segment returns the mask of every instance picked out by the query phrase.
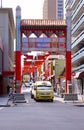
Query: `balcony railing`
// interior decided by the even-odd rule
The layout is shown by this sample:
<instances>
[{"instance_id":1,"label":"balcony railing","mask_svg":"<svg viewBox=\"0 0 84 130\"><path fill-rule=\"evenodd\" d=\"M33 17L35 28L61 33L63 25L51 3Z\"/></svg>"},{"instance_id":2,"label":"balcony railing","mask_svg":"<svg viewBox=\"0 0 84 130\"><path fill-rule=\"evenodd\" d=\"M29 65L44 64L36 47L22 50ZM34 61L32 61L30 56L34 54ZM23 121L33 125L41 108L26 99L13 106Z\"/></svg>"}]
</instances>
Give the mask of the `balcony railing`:
<instances>
[{"instance_id":1,"label":"balcony railing","mask_svg":"<svg viewBox=\"0 0 84 130\"><path fill-rule=\"evenodd\" d=\"M71 46L72 49L76 46L82 41L84 41L84 31L82 31L76 38L72 43Z\"/></svg>"},{"instance_id":2,"label":"balcony railing","mask_svg":"<svg viewBox=\"0 0 84 130\"><path fill-rule=\"evenodd\" d=\"M84 64L82 65L81 65L77 67L72 69L72 71L84 71Z\"/></svg>"},{"instance_id":3,"label":"balcony railing","mask_svg":"<svg viewBox=\"0 0 84 130\"><path fill-rule=\"evenodd\" d=\"M65 7L67 7L67 5L71 5L71 4L73 0L65 0Z\"/></svg>"},{"instance_id":4,"label":"balcony railing","mask_svg":"<svg viewBox=\"0 0 84 130\"><path fill-rule=\"evenodd\" d=\"M79 59L84 57L84 47L72 56L72 63L78 60L79 60Z\"/></svg>"},{"instance_id":5,"label":"balcony railing","mask_svg":"<svg viewBox=\"0 0 84 130\"><path fill-rule=\"evenodd\" d=\"M73 8L73 5L75 9L75 6L77 6L78 3L79 2L79 0L72 0L72 2L71 2L71 8ZM83 0L80 0L83 1ZM74 5L75 5L75 6Z\"/></svg>"},{"instance_id":6,"label":"balcony railing","mask_svg":"<svg viewBox=\"0 0 84 130\"><path fill-rule=\"evenodd\" d=\"M71 4L71 8L72 8L76 1L77 0L72 0Z\"/></svg>"},{"instance_id":7,"label":"balcony railing","mask_svg":"<svg viewBox=\"0 0 84 130\"><path fill-rule=\"evenodd\" d=\"M69 1L70 0L65 0L65 4L67 7L67 5Z\"/></svg>"},{"instance_id":8,"label":"balcony railing","mask_svg":"<svg viewBox=\"0 0 84 130\"><path fill-rule=\"evenodd\" d=\"M82 0L81 0L75 9L72 15L72 21L76 16L76 14L77 16L79 11L83 6L84 1Z\"/></svg>"},{"instance_id":9,"label":"balcony railing","mask_svg":"<svg viewBox=\"0 0 84 130\"><path fill-rule=\"evenodd\" d=\"M82 25L83 25L84 21L84 14L82 14L82 15L75 24L72 28L72 34L76 31L77 31L78 28Z\"/></svg>"}]
</instances>

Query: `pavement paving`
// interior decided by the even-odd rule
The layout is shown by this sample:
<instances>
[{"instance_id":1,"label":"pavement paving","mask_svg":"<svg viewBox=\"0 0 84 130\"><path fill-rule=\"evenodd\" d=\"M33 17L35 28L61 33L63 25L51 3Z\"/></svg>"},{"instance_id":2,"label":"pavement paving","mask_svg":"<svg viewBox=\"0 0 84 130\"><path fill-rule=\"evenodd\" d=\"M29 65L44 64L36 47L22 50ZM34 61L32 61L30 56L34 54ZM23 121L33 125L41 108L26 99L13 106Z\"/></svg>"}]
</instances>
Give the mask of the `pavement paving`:
<instances>
[{"instance_id":1,"label":"pavement paving","mask_svg":"<svg viewBox=\"0 0 84 130\"><path fill-rule=\"evenodd\" d=\"M4 95L0 96L0 107L7 107L11 105L7 105L8 95Z\"/></svg>"},{"instance_id":2,"label":"pavement paving","mask_svg":"<svg viewBox=\"0 0 84 130\"><path fill-rule=\"evenodd\" d=\"M55 94L57 93L54 93L55 97L55 99L63 103L66 103L76 105L82 107L84 107L84 95L78 95L78 100L74 101L73 100L69 101L67 100L63 100L65 99L60 97L62 96Z\"/></svg>"}]
</instances>

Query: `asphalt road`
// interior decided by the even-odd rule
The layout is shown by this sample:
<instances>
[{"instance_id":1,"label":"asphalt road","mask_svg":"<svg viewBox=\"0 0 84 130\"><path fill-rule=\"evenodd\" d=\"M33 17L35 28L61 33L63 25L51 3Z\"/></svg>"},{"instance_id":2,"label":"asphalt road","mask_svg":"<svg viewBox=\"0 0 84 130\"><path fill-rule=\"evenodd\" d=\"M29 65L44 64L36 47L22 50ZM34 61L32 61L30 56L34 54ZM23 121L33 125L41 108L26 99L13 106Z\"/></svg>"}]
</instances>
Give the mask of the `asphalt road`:
<instances>
[{"instance_id":1,"label":"asphalt road","mask_svg":"<svg viewBox=\"0 0 84 130\"><path fill-rule=\"evenodd\" d=\"M26 103L19 103L15 106L8 107L4 107L4 108L0 110L0 130L84 130L84 107L81 107L75 106L72 104L68 104L59 102L55 100L53 101L55 102L37 102L32 99L31 99L29 94L26 94L26 99L29 101Z\"/></svg>"}]
</instances>

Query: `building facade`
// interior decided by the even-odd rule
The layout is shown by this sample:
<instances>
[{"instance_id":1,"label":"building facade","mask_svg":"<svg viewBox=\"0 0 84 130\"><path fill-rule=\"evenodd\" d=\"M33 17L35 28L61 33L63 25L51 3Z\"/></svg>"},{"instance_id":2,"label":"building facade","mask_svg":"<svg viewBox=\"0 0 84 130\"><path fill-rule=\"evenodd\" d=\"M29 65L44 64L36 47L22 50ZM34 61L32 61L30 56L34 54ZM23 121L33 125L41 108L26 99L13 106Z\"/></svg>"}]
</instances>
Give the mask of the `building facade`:
<instances>
[{"instance_id":1,"label":"building facade","mask_svg":"<svg viewBox=\"0 0 84 130\"><path fill-rule=\"evenodd\" d=\"M0 81L2 82L2 86L1 86L2 88L0 92L0 94L7 93L7 87L9 83L10 78L13 76L14 66L14 46L15 30L14 20L12 8L0 8L0 36L3 42L3 57L2 57L0 52L0 66L2 65L1 75L1 79Z\"/></svg>"},{"instance_id":2,"label":"building facade","mask_svg":"<svg viewBox=\"0 0 84 130\"><path fill-rule=\"evenodd\" d=\"M73 91L78 93L82 93L83 95L84 91L84 0L79 0L81 1L75 0L66 0L66 16L69 13L70 16L68 18L70 19L71 23L70 22L71 27L69 29L71 30L70 34L71 32L71 43L72 59L72 77Z\"/></svg>"},{"instance_id":3,"label":"building facade","mask_svg":"<svg viewBox=\"0 0 84 130\"><path fill-rule=\"evenodd\" d=\"M64 0L44 0L43 9L43 19L60 19L58 20L63 19L64 19Z\"/></svg>"},{"instance_id":4,"label":"building facade","mask_svg":"<svg viewBox=\"0 0 84 130\"><path fill-rule=\"evenodd\" d=\"M43 19L52 19L63 20L64 18L64 0L44 0L43 9ZM50 81L51 79L52 84L55 89L59 88L59 86L61 87L64 85L60 83L62 82L61 81L65 80L63 79L65 78L61 78L59 77L64 77L60 75L64 72L65 63L64 65L65 61L65 60L64 56L60 55L61 56L55 56L55 52L52 52L51 59L54 59L53 60L53 67L51 68L54 68L53 73L48 76L47 76ZM57 36L53 34L52 38L53 37L55 37ZM56 58L57 57L62 57L60 61L60 58ZM49 73L51 70L50 68ZM53 58L54 55L55 58ZM63 64L61 62L62 60ZM52 64L52 60L51 61Z\"/></svg>"},{"instance_id":5,"label":"building facade","mask_svg":"<svg viewBox=\"0 0 84 130\"><path fill-rule=\"evenodd\" d=\"M3 66L2 61L3 63L3 45L1 37L0 40L0 94L2 91L2 70Z\"/></svg>"}]
</instances>

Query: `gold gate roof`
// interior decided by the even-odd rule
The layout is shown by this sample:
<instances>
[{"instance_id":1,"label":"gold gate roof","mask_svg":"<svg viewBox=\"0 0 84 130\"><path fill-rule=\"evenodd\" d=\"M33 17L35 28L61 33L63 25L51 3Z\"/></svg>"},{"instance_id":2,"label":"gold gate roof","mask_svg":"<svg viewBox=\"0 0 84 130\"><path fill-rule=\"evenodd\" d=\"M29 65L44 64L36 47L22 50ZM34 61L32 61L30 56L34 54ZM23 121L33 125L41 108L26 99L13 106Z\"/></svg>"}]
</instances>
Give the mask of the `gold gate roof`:
<instances>
[{"instance_id":1,"label":"gold gate roof","mask_svg":"<svg viewBox=\"0 0 84 130\"><path fill-rule=\"evenodd\" d=\"M51 19L53 20L47 19L22 19L21 22L21 26L33 26L31 25L38 26L66 26L66 20L55 20Z\"/></svg>"}]
</instances>

